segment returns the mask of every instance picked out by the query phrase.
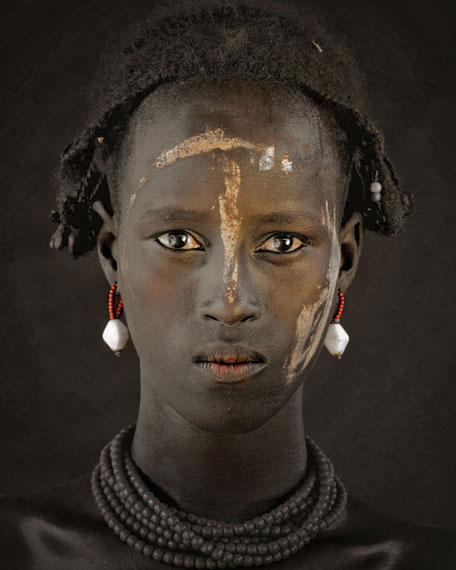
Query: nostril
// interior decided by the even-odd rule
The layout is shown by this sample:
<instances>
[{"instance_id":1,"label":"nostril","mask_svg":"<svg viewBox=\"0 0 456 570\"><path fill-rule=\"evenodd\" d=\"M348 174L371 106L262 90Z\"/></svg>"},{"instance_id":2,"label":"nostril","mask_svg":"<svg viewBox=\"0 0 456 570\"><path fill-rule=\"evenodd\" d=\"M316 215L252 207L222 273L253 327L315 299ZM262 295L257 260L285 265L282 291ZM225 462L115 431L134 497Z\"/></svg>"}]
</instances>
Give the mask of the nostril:
<instances>
[{"instance_id":1,"label":"nostril","mask_svg":"<svg viewBox=\"0 0 456 570\"><path fill-rule=\"evenodd\" d=\"M217 321L220 320L214 316L209 314L205 314L204 317L207 319L209 319Z\"/></svg>"},{"instance_id":2,"label":"nostril","mask_svg":"<svg viewBox=\"0 0 456 570\"><path fill-rule=\"evenodd\" d=\"M239 321L241 322L245 322L250 321L255 319L255 316L253 315L248 315L246 316Z\"/></svg>"}]
</instances>

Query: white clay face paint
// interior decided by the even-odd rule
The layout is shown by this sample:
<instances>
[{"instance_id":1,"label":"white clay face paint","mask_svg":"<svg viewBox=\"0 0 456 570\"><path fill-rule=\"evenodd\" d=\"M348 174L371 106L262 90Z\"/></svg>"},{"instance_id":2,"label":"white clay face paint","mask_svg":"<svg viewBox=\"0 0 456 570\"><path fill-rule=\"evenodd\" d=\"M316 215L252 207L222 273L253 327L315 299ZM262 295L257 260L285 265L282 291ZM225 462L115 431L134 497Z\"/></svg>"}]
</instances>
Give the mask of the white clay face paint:
<instances>
[{"instance_id":1,"label":"white clay face paint","mask_svg":"<svg viewBox=\"0 0 456 570\"><path fill-rule=\"evenodd\" d=\"M285 366L286 375L288 383L305 369L310 362L318 347L328 319L332 304L327 301L333 298L339 272L340 260L340 249L336 221L336 209L330 215L328 201L325 201L325 223L329 229L331 236L330 256L326 276L327 286L321 289L319 299L312 305L303 307L297 320L294 346L290 356L286 361ZM308 333L309 322L315 327L309 338Z\"/></svg>"},{"instance_id":2,"label":"white clay face paint","mask_svg":"<svg viewBox=\"0 0 456 570\"><path fill-rule=\"evenodd\" d=\"M225 190L225 194L219 196L219 204L221 232L222 240L224 248L224 263L223 278L226 285L226 296L229 303L234 302L236 293L238 278L238 268L236 256L236 252L237 244L240 232L241 218L239 215L237 204L240 188L241 179L239 166L235 161L231 160L225 159L223 165Z\"/></svg>"},{"instance_id":3,"label":"white clay face paint","mask_svg":"<svg viewBox=\"0 0 456 570\"><path fill-rule=\"evenodd\" d=\"M283 158L281 162L281 170L286 174L288 174L292 172L292 161L289 160L288 154L285 153Z\"/></svg>"},{"instance_id":4,"label":"white clay face paint","mask_svg":"<svg viewBox=\"0 0 456 570\"><path fill-rule=\"evenodd\" d=\"M263 171L272 169L274 165L274 161L275 147L271 146L266 148L262 154L259 160L259 171Z\"/></svg>"}]
</instances>

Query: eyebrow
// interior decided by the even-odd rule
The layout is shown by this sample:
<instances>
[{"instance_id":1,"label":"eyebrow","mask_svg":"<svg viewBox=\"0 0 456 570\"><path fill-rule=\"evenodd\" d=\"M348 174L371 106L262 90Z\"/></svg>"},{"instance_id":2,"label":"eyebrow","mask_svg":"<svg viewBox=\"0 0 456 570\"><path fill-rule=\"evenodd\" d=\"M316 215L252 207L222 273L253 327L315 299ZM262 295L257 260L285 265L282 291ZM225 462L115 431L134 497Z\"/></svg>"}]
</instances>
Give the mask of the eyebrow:
<instances>
[{"instance_id":1,"label":"eyebrow","mask_svg":"<svg viewBox=\"0 0 456 570\"><path fill-rule=\"evenodd\" d=\"M210 214L189 209L169 208L164 208L160 209L149 209L141 216L140 221L143 221L149 218L156 218L165 219L170 222L178 222L183 220L193 222L201 222L205 221L209 218ZM321 225L321 218L313 214L304 214L285 212L273 212L266 214L252 215L252 222L259 224L288 224L310 222L316 225Z\"/></svg>"},{"instance_id":2,"label":"eyebrow","mask_svg":"<svg viewBox=\"0 0 456 570\"><path fill-rule=\"evenodd\" d=\"M260 214L252 217L257 223L270 224L291 224L296 223L311 222L317 225L321 225L321 218L314 214L301 214L297 213L281 212L272 212L268 214Z\"/></svg>"},{"instance_id":3,"label":"eyebrow","mask_svg":"<svg viewBox=\"0 0 456 570\"><path fill-rule=\"evenodd\" d=\"M184 219L189 221L200 222L206 220L209 216L205 213L189 209L167 208L163 208L161 209L149 209L141 216L140 221L143 221L149 218L156 218L165 219L168 221L173 222L180 221Z\"/></svg>"}]
</instances>

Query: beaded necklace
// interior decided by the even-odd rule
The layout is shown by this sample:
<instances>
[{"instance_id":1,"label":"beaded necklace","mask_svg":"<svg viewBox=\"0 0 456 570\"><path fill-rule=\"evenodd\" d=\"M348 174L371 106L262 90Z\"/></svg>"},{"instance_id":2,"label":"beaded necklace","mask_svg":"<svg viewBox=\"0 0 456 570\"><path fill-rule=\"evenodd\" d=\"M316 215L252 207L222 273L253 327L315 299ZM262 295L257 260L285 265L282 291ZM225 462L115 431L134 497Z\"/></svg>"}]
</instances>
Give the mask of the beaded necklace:
<instances>
[{"instance_id":1,"label":"beaded necklace","mask_svg":"<svg viewBox=\"0 0 456 570\"><path fill-rule=\"evenodd\" d=\"M332 463L311 439L307 436L308 461L306 473L297 490L284 502L269 512L246 522L230 524L205 518L170 507L160 501L147 486L132 459L130 449L135 428L134 424L125 428L102 450L99 463L92 473L92 489L95 501L108 526L125 542L137 552L156 561L178 567L214 570L218 568L231 568L267 565L288 558L309 543L322 529L330 527L346 509L347 493L341 481L335 476Z\"/></svg>"}]
</instances>

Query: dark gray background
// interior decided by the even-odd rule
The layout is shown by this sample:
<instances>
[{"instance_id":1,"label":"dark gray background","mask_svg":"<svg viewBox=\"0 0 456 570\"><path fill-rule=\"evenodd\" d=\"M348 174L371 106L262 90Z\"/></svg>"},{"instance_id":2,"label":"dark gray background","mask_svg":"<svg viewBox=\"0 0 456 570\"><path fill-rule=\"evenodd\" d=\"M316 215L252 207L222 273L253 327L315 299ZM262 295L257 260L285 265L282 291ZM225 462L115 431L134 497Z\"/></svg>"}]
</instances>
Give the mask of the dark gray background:
<instances>
[{"instance_id":1,"label":"dark gray background","mask_svg":"<svg viewBox=\"0 0 456 570\"><path fill-rule=\"evenodd\" d=\"M449 1L363 1L315 0L321 11L348 38L367 75L373 111L386 136L387 147L403 181L416 195L417 209L402 235L390 239L368 235L358 276L347 296L343 323L352 338L342 362L322 353L305 388L306 428L335 462L338 473L353 493L402 516L456 529L455 362L456 319L455 206L456 157L454 140L455 60L456 9ZM0 418L1 426L0 490L6 493L35 491L92 470L101 447L125 424L135 420L138 396L138 363L131 344L117 360L100 338L107 319L106 305L108 289L94 253L74 261L67 254L50 250L47 245L54 226L49 220L49 210L54 207L54 193L49 180L65 145L82 126L89 101L86 92L107 34L121 28L136 14L146 14L152 2L125 0L31 0L2 3L0 25L2 49L1 190L1 358L2 374Z\"/></svg>"}]
</instances>

